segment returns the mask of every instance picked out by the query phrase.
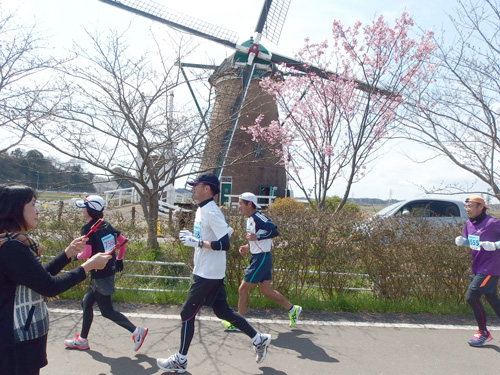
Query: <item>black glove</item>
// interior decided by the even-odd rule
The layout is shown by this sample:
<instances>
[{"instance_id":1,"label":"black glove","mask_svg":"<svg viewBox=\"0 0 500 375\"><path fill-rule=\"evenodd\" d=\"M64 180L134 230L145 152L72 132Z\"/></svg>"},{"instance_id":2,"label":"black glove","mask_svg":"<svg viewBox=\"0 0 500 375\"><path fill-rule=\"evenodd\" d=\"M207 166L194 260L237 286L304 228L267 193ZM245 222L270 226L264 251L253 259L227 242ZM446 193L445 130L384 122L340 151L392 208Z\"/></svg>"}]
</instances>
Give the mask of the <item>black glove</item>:
<instances>
[{"instance_id":1,"label":"black glove","mask_svg":"<svg viewBox=\"0 0 500 375\"><path fill-rule=\"evenodd\" d=\"M116 259L115 262L115 271L118 272L122 272L124 266L123 265L123 260Z\"/></svg>"}]
</instances>

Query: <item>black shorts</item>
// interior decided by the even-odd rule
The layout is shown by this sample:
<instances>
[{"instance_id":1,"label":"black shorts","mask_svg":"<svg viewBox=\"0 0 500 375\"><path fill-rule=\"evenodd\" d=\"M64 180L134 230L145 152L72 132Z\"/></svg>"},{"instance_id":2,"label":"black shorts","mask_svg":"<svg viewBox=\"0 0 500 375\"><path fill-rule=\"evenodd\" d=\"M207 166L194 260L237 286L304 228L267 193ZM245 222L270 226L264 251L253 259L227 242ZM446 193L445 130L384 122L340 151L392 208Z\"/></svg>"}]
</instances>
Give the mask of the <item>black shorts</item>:
<instances>
[{"instance_id":1,"label":"black shorts","mask_svg":"<svg viewBox=\"0 0 500 375\"><path fill-rule=\"evenodd\" d=\"M115 290L114 275L112 275L107 277L94 279L92 277L89 287L93 292L98 292L102 295L107 296L114 294Z\"/></svg>"},{"instance_id":2,"label":"black shorts","mask_svg":"<svg viewBox=\"0 0 500 375\"><path fill-rule=\"evenodd\" d=\"M215 300L226 300L226 294L223 281L225 279L206 279L196 275L195 274L193 278L193 282L191 285L189 293L184 305L192 304L193 305L201 305L212 306Z\"/></svg>"}]
</instances>

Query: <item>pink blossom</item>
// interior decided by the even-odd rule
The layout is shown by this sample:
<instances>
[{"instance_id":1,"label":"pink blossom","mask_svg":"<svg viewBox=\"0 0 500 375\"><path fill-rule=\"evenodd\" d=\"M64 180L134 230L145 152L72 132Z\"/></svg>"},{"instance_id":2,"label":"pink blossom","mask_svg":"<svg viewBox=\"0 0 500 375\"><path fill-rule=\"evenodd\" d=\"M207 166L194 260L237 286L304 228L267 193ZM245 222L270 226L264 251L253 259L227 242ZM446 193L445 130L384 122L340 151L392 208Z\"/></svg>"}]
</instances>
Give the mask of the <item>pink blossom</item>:
<instances>
[{"instance_id":1,"label":"pink blossom","mask_svg":"<svg viewBox=\"0 0 500 375\"><path fill-rule=\"evenodd\" d=\"M382 15L366 26L358 21L346 29L339 20L332 23L332 40L315 43L307 37L296 58L304 62L305 66L314 66L334 72L328 81L312 73L303 74L283 65L279 67L282 72L289 73L285 80L269 77L262 80L260 84L263 90L274 97L279 110L279 120L262 127L262 115L257 117L253 125L245 129L257 143L263 140L274 144L279 143L284 146L275 152L294 181L303 181L303 174L306 169L313 172L314 184L313 192L316 197L326 193L336 179L343 178L358 180L366 173L366 164L377 150L383 139L391 134L396 114L401 103L417 89L419 82L431 81L435 66L431 61L431 54L437 48L432 42L433 32L427 32L418 41L410 37L414 24L408 13L403 12L391 27ZM370 92L360 91L358 82L373 88ZM394 94L384 95L374 87L383 89ZM302 189L305 194L310 192L303 184Z\"/></svg>"}]
</instances>

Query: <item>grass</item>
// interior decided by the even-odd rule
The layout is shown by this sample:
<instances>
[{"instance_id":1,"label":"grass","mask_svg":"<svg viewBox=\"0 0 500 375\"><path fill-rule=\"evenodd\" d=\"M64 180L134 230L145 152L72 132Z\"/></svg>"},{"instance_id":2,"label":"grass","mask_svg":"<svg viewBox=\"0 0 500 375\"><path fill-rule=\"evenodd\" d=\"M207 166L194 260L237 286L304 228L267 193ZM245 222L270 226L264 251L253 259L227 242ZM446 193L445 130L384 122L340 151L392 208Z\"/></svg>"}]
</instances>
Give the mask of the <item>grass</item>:
<instances>
[{"instance_id":1,"label":"grass","mask_svg":"<svg viewBox=\"0 0 500 375\"><path fill-rule=\"evenodd\" d=\"M81 194L74 193L74 194L70 193L56 192L45 192L41 191L43 192L38 192L38 199L41 201L50 201L67 200L73 198L83 198Z\"/></svg>"},{"instance_id":2,"label":"grass","mask_svg":"<svg viewBox=\"0 0 500 375\"><path fill-rule=\"evenodd\" d=\"M328 299L323 298L314 290L310 290L300 296L289 295L285 296L294 304L301 305L309 311L337 313L341 312L358 313L386 313L409 314L452 315L467 315L471 313L470 308L464 301L438 301L420 300L410 297L402 301L394 301L377 298L370 292L349 291L337 294ZM186 299L189 286L189 282L183 282L168 292L158 292L123 290L117 289L112 300L118 302L139 303L158 305L182 305ZM250 295L249 304L249 309L282 309L279 305L259 294L258 288L254 288ZM61 294L60 298L66 299L81 300L88 285L87 281ZM229 305L236 308L238 301L238 295L226 287ZM489 306L485 306L489 314L495 314ZM119 278L115 286L123 286ZM153 289L154 286L147 286Z\"/></svg>"}]
</instances>

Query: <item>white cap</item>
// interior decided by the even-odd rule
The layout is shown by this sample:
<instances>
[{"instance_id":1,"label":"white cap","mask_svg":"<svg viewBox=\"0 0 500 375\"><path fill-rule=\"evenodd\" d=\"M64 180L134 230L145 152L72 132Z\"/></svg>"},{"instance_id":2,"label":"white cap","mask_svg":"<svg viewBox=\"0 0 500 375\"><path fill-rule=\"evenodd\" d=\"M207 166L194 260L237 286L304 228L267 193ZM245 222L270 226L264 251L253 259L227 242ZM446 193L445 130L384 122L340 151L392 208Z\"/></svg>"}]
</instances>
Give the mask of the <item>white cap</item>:
<instances>
[{"instance_id":1,"label":"white cap","mask_svg":"<svg viewBox=\"0 0 500 375\"><path fill-rule=\"evenodd\" d=\"M257 198L254 194L249 192L245 192L239 196L240 199L251 202L254 204L257 209L261 209L262 208L257 202Z\"/></svg>"},{"instance_id":2,"label":"white cap","mask_svg":"<svg viewBox=\"0 0 500 375\"><path fill-rule=\"evenodd\" d=\"M103 211L105 204L104 199L101 197L97 195L90 195L81 200L77 200L75 203L76 206L82 208L87 207L92 209L96 211Z\"/></svg>"}]
</instances>

